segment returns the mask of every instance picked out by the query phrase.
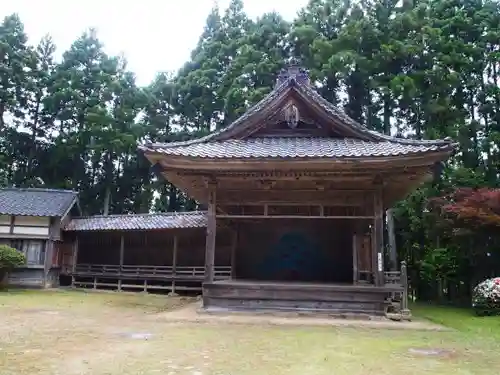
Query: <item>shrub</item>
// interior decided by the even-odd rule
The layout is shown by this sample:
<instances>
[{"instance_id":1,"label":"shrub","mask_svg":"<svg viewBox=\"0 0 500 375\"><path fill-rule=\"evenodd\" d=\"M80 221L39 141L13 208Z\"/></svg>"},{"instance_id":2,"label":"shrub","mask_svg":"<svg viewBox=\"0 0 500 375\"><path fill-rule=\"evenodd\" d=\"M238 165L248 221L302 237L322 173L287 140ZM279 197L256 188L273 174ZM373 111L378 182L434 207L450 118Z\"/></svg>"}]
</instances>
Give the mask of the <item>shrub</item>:
<instances>
[{"instance_id":1,"label":"shrub","mask_svg":"<svg viewBox=\"0 0 500 375\"><path fill-rule=\"evenodd\" d=\"M9 246L5 245L0 245L0 286L3 280L8 272L14 268L24 265L26 261L24 254L13 248Z\"/></svg>"},{"instance_id":2,"label":"shrub","mask_svg":"<svg viewBox=\"0 0 500 375\"><path fill-rule=\"evenodd\" d=\"M488 279L480 283L474 288L472 298L472 305L474 309L478 315L500 315L500 277L496 278Z\"/></svg>"}]
</instances>

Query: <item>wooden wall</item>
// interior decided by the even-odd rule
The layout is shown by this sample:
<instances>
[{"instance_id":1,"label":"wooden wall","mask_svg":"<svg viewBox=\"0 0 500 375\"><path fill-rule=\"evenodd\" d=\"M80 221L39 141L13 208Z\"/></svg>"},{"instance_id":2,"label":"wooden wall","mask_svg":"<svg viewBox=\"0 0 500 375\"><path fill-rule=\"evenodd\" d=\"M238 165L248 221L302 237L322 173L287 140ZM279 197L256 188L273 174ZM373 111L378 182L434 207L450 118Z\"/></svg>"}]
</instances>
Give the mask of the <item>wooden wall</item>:
<instances>
[{"instance_id":1,"label":"wooden wall","mask_svg":"<svg viewBox=\"0 0 500 375\"><path fill-rule=\"evenodd\" d=\"M246 220L238 223L238 240L236 252L236 278L268 280L306 281L327 282L352 282L353 278L352 236L353 232L351 222L346 220L326 219L291 219L287 220L277 219L264 219L259 221Z\"/></svg>"},{"instance_id":2,"label":"wooden wall","mask_svg":"<svg viewBox=\"0 0 500 375\"><path fill-rule=\"evenodd\" d=\"M78 249L77 264L101 264L118 265L120 261L120 244L122 233L124 237L124 265L138 265L167 266L172 265L173 258L174 238L177 235L177 266L205 266L206 228L190 228L189 229L138 231L78 232ZM215 260L216 265L230 266L230 234L223 228L217 232ZM64 264L72 263L68 244L72 242L74 238L69 242L67 238L61 249L66 255L60 262Z\"/></svg>"},{"instance_id":3,"label":"wooden wall","mask_svg":"<svg viewBox=\"0 0 500 375\"><path fill-rule=\"evenodd\" d=\"M51 223L49 217L23 216L18 216L0 215L0 236L3 235L10 237L31 238L39 238L43 239L49 237L49 232Z\"/></svg>"},{"instance_id":4,"label":"wooden wall","mask_svg":"<svg viewBox=\"0 0 500 375\"><path fill-rule=\"evenodd\" d=\"M18 268L8 274L9 279L8 282L10 286L28 288L46 288L57 287L59 284L59 270L56 268L50 268L46 274L44 268Z\"/></svg>"}]
</instances>

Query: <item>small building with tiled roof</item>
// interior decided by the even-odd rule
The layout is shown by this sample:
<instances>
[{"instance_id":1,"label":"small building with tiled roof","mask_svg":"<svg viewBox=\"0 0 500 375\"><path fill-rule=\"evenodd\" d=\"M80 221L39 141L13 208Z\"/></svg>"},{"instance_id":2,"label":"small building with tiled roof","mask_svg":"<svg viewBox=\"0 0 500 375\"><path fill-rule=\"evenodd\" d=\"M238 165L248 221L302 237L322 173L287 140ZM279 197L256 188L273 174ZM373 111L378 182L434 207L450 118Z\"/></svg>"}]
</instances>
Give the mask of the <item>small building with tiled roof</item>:
<instances>
[{"instance_id":1,"label":"small building with tiled roof","mask_svg":"<svg viewBox=\"0 0 500 375\"><path fill-rule=\"evenodd\" d=\"M204 137L181 142L143 144L139 147L156 171L191 197L208 206L203 307L237 309L243 308L300 309L345 312L361 311L379 313L383 311L384 299L390 292L403 291L406 278L402 275L396 277L386 270L384 238L384 211L406 196L418 186L438 173L441 165L455 149L455 144L451 139L433 140L405 139L375 132L358 123L318 94L306 71L295 64L291 64L278 75L274 89L233 123ZM214 281L217 228L223 222L236 232L235 262L231 281Z\"/></svg>"},{"instance_id":2,"label":"small building with tiled roof","mask_svg":"<svg viewBox=\"0 0 500 375\"><path fill-rule=\"evenodd\" d=\"M9 245L24 253L27 261L25 266L17 269L9 274L9 280L10 284L21 286L44 287L58 285L59 267L57 257L57 247L62 239L62 229L69 221L72 215L79 215L78 195L75 191L38 188L5 188L0 190L0 243Z\"/></svg>"},{"instance_id":3,"label":"small building with tiled roof","mask_svg":"<svg viewBox=\"0 0 500 375\"><path fill-rule=\"evenodd\" d=\"M115 287L119 290L167 291L176 293L181 290L200 290L204 277L205 234L207 223L207 212L199 211L180 212L91 216L85 217L75 217L65 225L65 247L61 249L63 264L62 274L70 276L72 285L76 287ZM229 243L230 237L226 228L221 228L217 246L219 250L215 272L217 279L229 278L231 272Z\"/></svg>"}]
</instances>

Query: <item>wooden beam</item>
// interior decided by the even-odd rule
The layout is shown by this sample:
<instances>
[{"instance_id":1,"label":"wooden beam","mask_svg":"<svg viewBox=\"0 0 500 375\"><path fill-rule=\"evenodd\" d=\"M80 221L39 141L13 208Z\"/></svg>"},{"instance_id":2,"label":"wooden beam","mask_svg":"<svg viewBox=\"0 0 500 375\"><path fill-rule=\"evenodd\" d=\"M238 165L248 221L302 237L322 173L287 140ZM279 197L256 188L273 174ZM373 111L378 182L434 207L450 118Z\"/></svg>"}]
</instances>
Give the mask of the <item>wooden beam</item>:
<instances>
[{"instance_id":1,"label":"wooden beam","mask_svg":"<svg viewBox=\"0 0 500 375\"><path fill-rule=\"evenodd\" d=\"M208 194L207 225L206 247L205 256L205 274L204 281L209 283L213 282L214 278L214 266L215 254L216 232L216 186L211 183Z\"/></svg>"},{"instance_id":2,"label":"wooden beam","mask_svg":"<svg viewBox=\"0 0 500 375\"><path fill-rule=\"evenodd\" d=\"M265 206L265 205L273 207L280 206L311 207L315 206L318 207L323 206L323 208L328 207L353 207L358 208L364 205L360 202L361 203L350 204L339 200L335 202L324 200L312 200L301 202L293 201L291 200L273 201L264 200L260 201L242 201L242 199L232 201L222 201L218 207L220 211L229 206Z\"/></svg>"},{"instance_id":3,"label":"wooden beam","mask_svg":"<svg viewBox=\"0 0 500 375\"><path fill-rule=\"evenodd\" d=\"M247 190L243 189L239 190L220 189L218 192L219 196L219 204L223 205L240 204L243 202L254 205L273 204L283 203L288 204L324 205L335 206L364 206L370 201L373 194L367 191L345 191L337 190L319 191L315 189L288 190L284 189L258 190Z\"/></svg>"},{"instance_id":4,"label":"wooden beam","mask_svg":"<svg viewBox=\"0 0 500 375\"><path fill-rule=\"evenodd\" d=\"M354 216L345 216L341 215L333 216L303 215L244 215L219 214L215 216L220 219L374 219L375 217L371 215L361 216L362 215Z\"/></svg>"},{"instance_id":5,"label":"wooden beam","mask_svg":"<svg viewBox=\"0 0 500 375\"><path fill-rule=\"evenodd\" d=\"M236 173L240 174L258 174L262 177L272 177L277 175L296 173L309 174L320 173L334 175L374 174L379 173L389 174L414 168L430 168L435 162L446 159L450 152L434 152L434 153L406 156L399 155L395 156L377 156L361 159L356 157L339 159L332 162L332 158L320 158L314 159L298 158L291 163L287 158L267 158L263 159L233 158L224 159L216 158L191 158L183 156L160 156L160 162L164 168L164 173L183 173L187 175L204 174L212 174L216 175Z\"/></svg>"}]
</instances>

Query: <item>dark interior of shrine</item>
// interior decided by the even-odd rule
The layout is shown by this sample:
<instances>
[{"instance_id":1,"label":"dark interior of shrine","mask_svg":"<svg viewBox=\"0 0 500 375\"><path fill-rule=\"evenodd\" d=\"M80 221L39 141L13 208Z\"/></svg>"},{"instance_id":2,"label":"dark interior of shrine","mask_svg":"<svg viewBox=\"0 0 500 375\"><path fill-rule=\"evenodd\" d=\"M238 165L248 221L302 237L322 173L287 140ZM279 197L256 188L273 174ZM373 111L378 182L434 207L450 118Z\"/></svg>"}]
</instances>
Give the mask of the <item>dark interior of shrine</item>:
<instances>
[{"instance_id":1,"label":"dark interior of shrine","mask_svg":"<svg viewBox=\"0 0 500 375\"><path fill-rule=\"evenodd\" d=\"M352 283L353 279L352 232L352 220L332 219L246 219L238 222L238 240L236 252L236 264L235 279L300 282L339 283Z\"/></svg>"}]
</instances>

